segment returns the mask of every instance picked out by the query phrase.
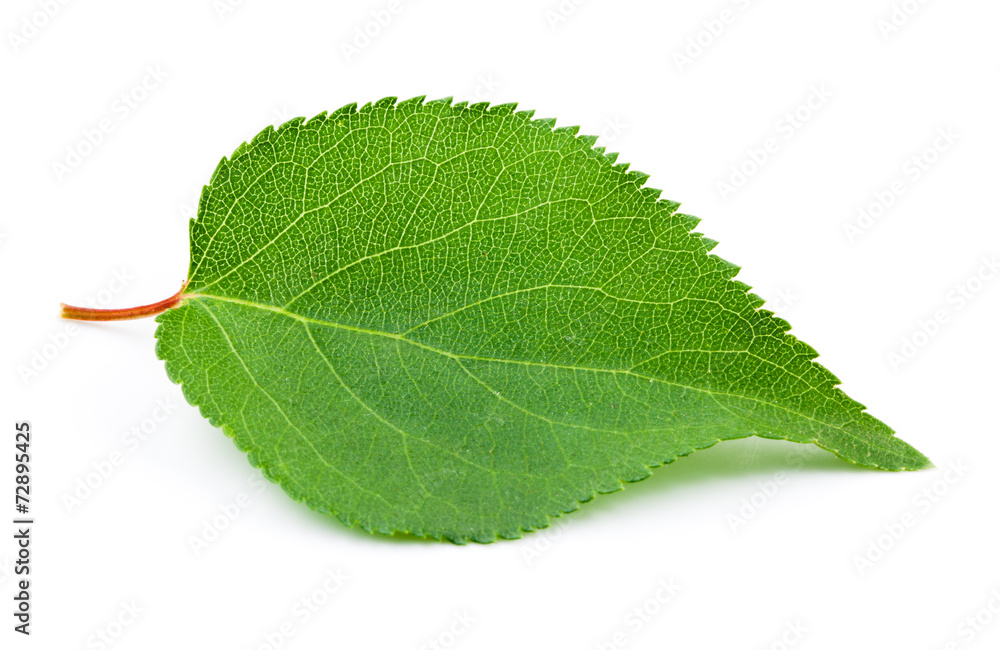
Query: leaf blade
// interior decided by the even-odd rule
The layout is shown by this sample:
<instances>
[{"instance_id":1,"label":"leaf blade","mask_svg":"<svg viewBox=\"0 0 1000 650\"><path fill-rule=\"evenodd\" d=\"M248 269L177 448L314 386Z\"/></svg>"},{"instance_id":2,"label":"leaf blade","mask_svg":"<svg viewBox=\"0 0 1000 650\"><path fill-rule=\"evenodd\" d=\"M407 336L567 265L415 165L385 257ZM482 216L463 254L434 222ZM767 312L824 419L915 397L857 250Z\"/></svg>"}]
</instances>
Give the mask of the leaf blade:
<instances>
[{"instance_id":1,"label":"leaf blade","mask_svg":"<svg viewBox=\"0 0 1000 650\"><path fill-rule=\"evenodd\" d=\"M735 276L739 268L709 253L716 243L690 231L698 221L644 185L647 178L592 147L593 140L513 108L384 101L266 130L218 166L192 224L192 262L184 304L159 316L157 353L189 398L296 499L370 530L479 541L517 536L590 499L648 475L651 468L723 440L755 435L819 444L851 462L889 469L920 468L929 461L837 388L835 377L813 361L817 353L794 337Z\"/></svg>"}]
</instances>

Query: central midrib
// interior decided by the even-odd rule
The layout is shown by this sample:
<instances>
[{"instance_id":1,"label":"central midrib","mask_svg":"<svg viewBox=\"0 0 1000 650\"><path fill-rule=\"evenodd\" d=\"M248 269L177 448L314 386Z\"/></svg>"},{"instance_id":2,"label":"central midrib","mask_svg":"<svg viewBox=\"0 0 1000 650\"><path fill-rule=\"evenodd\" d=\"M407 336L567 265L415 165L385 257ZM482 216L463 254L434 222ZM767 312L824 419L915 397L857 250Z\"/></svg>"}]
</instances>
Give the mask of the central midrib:
<instances>
[{"instance_id":1,"label":"central midrib","mask_svg":"<svg viewBox=\"0 0 1000 650\"><path fill-rule=\"evenodd\" d=\"M457 354L394 333L364 328L307 317L275 306L229 297L200 293L185 294L182 300L197 299L207 299L230 303L279 314L306 323L402 342L454 360L466 360L490 363L504 363L583 372L596 372L627 375L682 389L703 393L712 397L726 397L746 400L779 409L820 425L832 429L899 458L906 459L898 451L881 446L850 431L841 426L821 420L783 405L751 396L712 390L641 374L625 369L585 367L514 359L506 359ZM734 413L715 399L718 406L736 417L753 421L757 420L746 415ZM842 451L822 445L819 439L810 441L840 456ZM854 459L846 458L849 462L858 463Z\"/></svg>"}]
</instances>

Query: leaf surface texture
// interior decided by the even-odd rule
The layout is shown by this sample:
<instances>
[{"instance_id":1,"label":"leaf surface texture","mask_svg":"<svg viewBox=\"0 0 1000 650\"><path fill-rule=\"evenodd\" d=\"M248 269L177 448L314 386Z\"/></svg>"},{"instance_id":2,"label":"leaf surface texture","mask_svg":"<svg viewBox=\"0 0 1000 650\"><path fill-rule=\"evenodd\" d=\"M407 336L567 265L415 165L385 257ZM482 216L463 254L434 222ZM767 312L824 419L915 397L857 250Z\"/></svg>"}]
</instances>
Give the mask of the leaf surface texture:
<instances>
[{"instance_id":1,"label":"leaf surface texture","mask_svg":"<svg viewBox=\"0 0 1000 650\"><path fill-rule=\"evenodd\" d=\"M682 214L636 173L571 128L558 128L512 106L388 99L266 129L218 165L192 222L189 280L181 305L159 316L157 353L188 399L293 498L365 530L480 542L519 537L595 496L649 476L651 468L727 439L756 435L818 445L857 465L894 470L924 468L929 461L837 388L838 379L814 361L816 351L787 333L789 325L761 307L763 301L733 278L739 268L709 253L715 243L691 231L698 219Z\"/></svg>"}]
</instances>

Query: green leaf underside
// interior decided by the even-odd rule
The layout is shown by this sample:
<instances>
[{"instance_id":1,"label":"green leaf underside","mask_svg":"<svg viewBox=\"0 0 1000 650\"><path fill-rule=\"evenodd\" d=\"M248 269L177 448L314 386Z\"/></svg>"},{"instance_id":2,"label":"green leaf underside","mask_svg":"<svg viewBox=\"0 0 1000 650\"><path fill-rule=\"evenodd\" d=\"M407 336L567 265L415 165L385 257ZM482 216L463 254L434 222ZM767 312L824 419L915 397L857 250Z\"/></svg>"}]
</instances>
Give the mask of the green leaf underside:
<instances>
[{"instance_id":1,"label":"green leaf underside","mask_svg":"<svg viewBox=\"0 0 1000 650\"><path fill-rule=\"evenodd\" d=\"M294 499L370 531L409 533L461 543L520 537L594 497L647 477L651 468L724 440L754 435L818 445L858 465L893 470L928 468L929 461L837 388L838 379L812 360L817 356L734 277L739 268L709 253L715 242L690 231L698 221L645 185L646 175L630 171L586 137L510 106L390 99L269 127L218 165L192 222L189 281L181 305L158 316L157 353L188 399Z\"/></svg>"}]
</instances>

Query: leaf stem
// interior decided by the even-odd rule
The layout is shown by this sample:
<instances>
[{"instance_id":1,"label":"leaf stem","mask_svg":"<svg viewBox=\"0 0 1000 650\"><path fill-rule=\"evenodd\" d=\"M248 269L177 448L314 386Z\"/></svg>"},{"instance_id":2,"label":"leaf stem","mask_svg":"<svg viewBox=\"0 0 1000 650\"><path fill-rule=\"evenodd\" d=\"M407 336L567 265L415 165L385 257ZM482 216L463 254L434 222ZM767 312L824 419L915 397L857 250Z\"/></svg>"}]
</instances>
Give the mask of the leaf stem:
<instances>
[{"instance_id":1,"label":"leaf stem","mask_svg":"<svg viewBox=\"0 0 1000 650\"><path fill-rule=\"evenodd\" d=\"M63 318L88 321L116 321L143 318L157 315L178 305L183 298L182 294L187 285L187 281L185 281L178 292L169 298L151 304L128 308L116 309L103 309L72 306L60 302L60 316Z\"/></svg>"}]
</instances>

